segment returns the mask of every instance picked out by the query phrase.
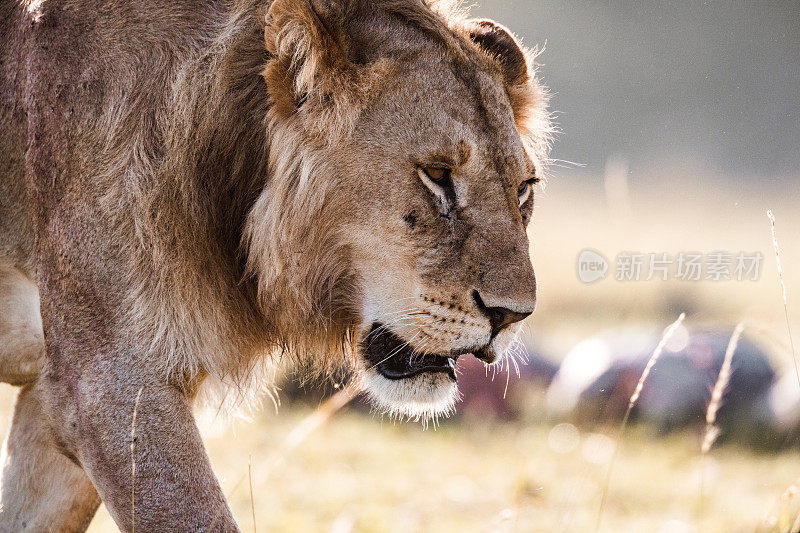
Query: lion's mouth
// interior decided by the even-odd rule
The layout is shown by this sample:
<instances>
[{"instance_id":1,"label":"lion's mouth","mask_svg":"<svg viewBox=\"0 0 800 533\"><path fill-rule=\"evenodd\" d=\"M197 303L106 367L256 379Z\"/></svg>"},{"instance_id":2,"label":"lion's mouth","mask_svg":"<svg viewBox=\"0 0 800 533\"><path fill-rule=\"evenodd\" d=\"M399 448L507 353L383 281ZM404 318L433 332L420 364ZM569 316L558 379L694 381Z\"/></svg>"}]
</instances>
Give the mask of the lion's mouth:
<instances>
[{"instance_id":1,"label":"lion's mouth","mask_svg":"<svg viewBox=\"0 0 800 533\"><path fill-rule=\"evenodd\" d=\"M381 324L375 323L364 341L364 351L366 359L383 377L393 380L407 379L425 373L443 373L449 376L452 380L456 381L455 367L458 355L438 355L415 352L411 345L394 334Z\"/></svg>"}]
</instances>

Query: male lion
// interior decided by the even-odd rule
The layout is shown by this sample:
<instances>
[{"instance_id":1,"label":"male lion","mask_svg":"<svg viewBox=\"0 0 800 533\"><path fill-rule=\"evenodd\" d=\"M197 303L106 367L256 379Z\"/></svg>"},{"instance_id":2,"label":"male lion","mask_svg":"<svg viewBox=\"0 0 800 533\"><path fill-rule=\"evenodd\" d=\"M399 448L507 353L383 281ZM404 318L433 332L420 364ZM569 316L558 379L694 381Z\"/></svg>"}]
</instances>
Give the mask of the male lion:
<instances>
[{"instance_id":1,"label":"male lion","mask_svg":"<svg viewBox=\"0 0 800 533\"><path fill-rule=\"evenodd\" d=\"M535 283L526 231L533 204L532 187L547 157L548 125L543 93L534 79L532 58L502 26L486 20L466 20L453 10L419 0L234 0L182 1L0 0L0 379L21 386L5 450L0 530L64 531L85 529L102 498L121 530L201 530L237 530L204 451L190 410L202 384L213 381L234 385L238 395L263 364L284 352L322 369L347 362L379 408L400 415L426 418L451 410L457 394L455 359L468 352L490 363L500 358L535 305ZM136 439L132 450L131 425L136 408Z\"/></svg>"}]
</instances>

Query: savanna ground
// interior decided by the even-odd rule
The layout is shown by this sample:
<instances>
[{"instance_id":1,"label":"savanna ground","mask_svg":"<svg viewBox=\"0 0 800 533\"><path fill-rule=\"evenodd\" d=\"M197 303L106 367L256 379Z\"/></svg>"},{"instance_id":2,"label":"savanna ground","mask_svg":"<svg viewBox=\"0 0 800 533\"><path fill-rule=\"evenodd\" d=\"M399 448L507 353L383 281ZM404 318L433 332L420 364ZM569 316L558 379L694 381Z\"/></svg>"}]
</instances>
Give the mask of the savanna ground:
<instances>
[{"instance_id":1,"label":"savanna ground","mask_svg":"<svg viewBox=\"0 0 800 533\"><path fill-rule=\"evenodd\" d=\"M215 470L243 531L254 530L248 465L252 471L252 493L257 531L583 531L595 529L604 481L614 446L614 428L595 434L549 420L542 413L542 391L532 388L521 398L523 416L513 422L466 416L425 431L417 424L396 423L348 406L291 450L277 453L289 434L315 409L313 402L284 402L277 415L269 404L250 421L238 420L226 426L201 416L201 425ZM636 182L627 193L606 189L602 178L577 170L559 172L537 199L538 206L531 231L541 304L525 330L535 345L557 360L579 339L613 325L640 323L667 325L685 310L688 323L730 326L744 319L747 331L772 352L774 365L782 372L790 370L792 362L765 209L775 211L794 326L800 309L792 290L800 290L800 239L794 191L753 178L750 185L733 188L722 178L688 179L665 168L663 175ZM701 461L697 429L661 437L646 427L629 426L620 442L600 531L787 531L799 507L793 484L800 476L800 454L796 448L775 453L757 452L728 439ZM577 281L575 257L584 247L598 250L612 261L619 251L660 252L701 251L760 252L765 256L759 282L615 281L612 276L589 286ZM8 427L14 389L2 386L0 431ZM103 508L89 530L96 532L117 530Z\"/></svg>"}]
</instances>

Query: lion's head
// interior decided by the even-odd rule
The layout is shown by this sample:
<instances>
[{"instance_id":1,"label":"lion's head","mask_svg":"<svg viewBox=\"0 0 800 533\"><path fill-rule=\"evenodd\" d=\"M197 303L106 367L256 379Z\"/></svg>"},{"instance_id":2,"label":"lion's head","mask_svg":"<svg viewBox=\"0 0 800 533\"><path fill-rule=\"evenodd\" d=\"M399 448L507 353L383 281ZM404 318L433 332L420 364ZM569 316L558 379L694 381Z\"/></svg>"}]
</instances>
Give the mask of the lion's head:
<instances>
[{"instance_id":1,"label":"lion's head","mask_svg":"<svg viewBox=\"0 0 800 533\"><path fill-rule=\"evenodd\" d=\"M536 286L526 231L533 207L533 187L545 162L550 129L543 92L533 77L533 58L503 26L487 20L466 20L451 10L417 1L276 0L268 11L265 34L269 60L263 73L270 95L270 181L247 218L249 270L258 278L260 301L278 343L296 352L335 362L350 361L378 407L397 414L426 417L451 410L457 396L455 361L468 352L489 363L501 358L517 335L521 320L534 311Z\"/></svg>"}]
</instances>

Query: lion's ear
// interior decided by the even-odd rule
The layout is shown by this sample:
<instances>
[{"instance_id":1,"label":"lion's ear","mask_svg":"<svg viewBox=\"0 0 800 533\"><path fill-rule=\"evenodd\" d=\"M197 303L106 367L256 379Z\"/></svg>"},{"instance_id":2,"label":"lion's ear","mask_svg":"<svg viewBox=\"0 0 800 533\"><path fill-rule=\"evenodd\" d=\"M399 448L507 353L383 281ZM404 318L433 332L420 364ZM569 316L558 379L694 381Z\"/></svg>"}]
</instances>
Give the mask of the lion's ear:
<instances>
[{"instance_id":1,"label":"lion's ear","mask_svg":"<svg viewBox=\"0 0 800 533\"><path fill-rule=\"evenodd\" d=\"M499 64L517 125L523 141L530 154L542 162L547 161L551 136L553 132L551 118L546 108L548 97L546 90L538 83L535 74L534 59L537 53L521 46L509 30L496 22L486 19L473 19L462 22L462 29L476 45Z\"/></svg>"},{"instance_id":2,"label":"lion's ear","mask_svg":"<svg viewBox=\"0 0 800 533\"><path fill-rule=\"evenodd\" d=\"M464 22L471 40L492 57L499 62L506 82L510 85L518 85L526 83L529 77L528 66L528 59L524 51L510 31L500 24L488 19L474 19Z\"/></svg>"},{"instance_id":3,"label":"lion's ear","mask_svg":"<svg viewBox=\"0 0 800 533\"><path fill-rule=\"evenodd\" d=\"M274 0L267 13L265 23L265 45L270 57L263 74L273 101L281 114L289 114L311 97L330 100L354 67L348 59L347 42L344 35L342 22L346 16L346 8L335 0Z\"/></svg>"}]
</instances>

